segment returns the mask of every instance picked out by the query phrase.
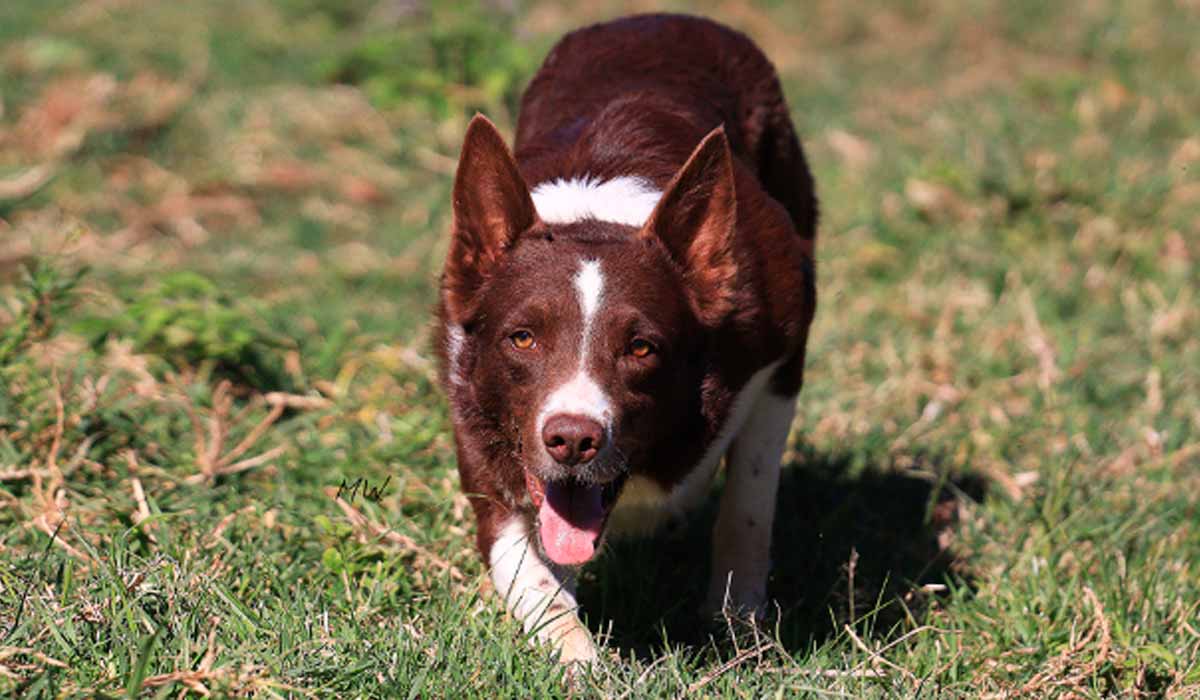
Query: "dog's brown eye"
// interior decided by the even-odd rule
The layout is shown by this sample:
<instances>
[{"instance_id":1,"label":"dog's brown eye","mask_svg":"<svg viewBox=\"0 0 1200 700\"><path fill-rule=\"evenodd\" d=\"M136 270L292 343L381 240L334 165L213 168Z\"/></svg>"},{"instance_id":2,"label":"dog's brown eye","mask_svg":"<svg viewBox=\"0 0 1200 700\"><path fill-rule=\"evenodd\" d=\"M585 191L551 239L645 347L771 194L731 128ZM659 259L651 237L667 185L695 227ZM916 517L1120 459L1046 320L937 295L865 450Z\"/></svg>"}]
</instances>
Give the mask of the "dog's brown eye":
<instances>
[{"instance_id":1,"label":"dog's brown eye","mask_svg":"<svg viewBox=\"0 0 1200 700\"><path fill-rule=\"evenodd\" d=\"M644 358L654 353L656 349L650 342L640 338L636 338L631 342L629 351L632 355L638 358Z\"/></svg>"},{"instance_id":2,"label":"dog's brown eye","mask_svg":"<svg viewBox=\"0 0 1200 700\"><path fill-rule=\"evenodd\" d=\"M534 345L534 337L532 333L526 330L519 330L510 335L510 340L516 348L524 350L531 349Z\"/></svg>"}]
</instances>

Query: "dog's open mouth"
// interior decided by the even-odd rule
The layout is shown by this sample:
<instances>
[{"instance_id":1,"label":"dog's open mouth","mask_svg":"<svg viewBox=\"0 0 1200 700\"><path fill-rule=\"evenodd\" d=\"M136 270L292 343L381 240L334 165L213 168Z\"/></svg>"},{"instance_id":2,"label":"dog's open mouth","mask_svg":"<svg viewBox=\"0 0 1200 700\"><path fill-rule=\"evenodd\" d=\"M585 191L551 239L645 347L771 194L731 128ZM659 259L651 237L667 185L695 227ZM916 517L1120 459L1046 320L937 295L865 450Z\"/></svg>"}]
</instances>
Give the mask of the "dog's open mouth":
<instances>
[{"instance_id":1,"label":"dog's open mouth","mask_svg":"<svg viewBox=\"0 0 1200 700\"><path fill-rule=\"evenodd\" d=\"M567 566L583 565L594 556L606 521L626 479L627 473L606 484L591 484L572 479L543 482L526 472L531 497L538 510L539 531L543 550L553 562Z\"/></svg>"}]
</instances>

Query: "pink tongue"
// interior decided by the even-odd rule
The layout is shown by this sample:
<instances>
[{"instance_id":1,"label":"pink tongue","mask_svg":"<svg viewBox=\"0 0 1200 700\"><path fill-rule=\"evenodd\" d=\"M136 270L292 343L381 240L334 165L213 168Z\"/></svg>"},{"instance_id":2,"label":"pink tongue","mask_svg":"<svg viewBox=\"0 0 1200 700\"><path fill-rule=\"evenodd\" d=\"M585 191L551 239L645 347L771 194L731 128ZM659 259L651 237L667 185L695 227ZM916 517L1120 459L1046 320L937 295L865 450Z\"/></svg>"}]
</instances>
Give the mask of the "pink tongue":
<instances>
[{"instance_id":1,"label":"pink tongue","mask_svg":"<svg viewBox=\"0 0 1200 700\"><path fill-rule=\"evenodd\" d=\"M601 533L605 515L602 503L602 486L589 486L568 482L551 482L546 484L545 496L538 513L543 548L552 561L562 565L580 565L591 559L595 551L595 544Z\"/></svg>"}]
</instances>

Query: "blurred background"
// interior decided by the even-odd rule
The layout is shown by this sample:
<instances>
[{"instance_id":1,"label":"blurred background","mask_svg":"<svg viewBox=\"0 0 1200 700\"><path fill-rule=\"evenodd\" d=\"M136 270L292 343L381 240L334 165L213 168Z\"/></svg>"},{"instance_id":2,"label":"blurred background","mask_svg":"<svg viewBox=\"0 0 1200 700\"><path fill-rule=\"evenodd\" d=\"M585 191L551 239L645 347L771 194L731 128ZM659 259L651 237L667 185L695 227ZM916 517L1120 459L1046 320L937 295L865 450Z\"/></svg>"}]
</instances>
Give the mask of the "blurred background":
<instances>
[{"instance_id":1,"label":"blurred background","mask_svg":"<svg viewBox=\"0 0 1200 700\"><path fill-rule=\"evenodd\" d=\"M275 304L304 304L319 287L340 318L407 336L425 310L432 273L439 266L449 184L466 118L478 110L510 129L522 87L554 40L572 27L621 13L665 8L647 3L429 3L385 0L171 3L99 0L92 2L8 2L0 12L3 72L0 210L6 226L0 264L7 271L39 254L64 251L110 275L185 269L220 278L222 288ZM1195 230L1196 92L1195 5L1182 0L1124 5L1088 1L1049 9L1042 3L705 3L664 7L706 13L750 34L777 64L819 178L825 213L822 262L835 295L848 279L843 264L887 283L911 275L921 258L950 247L963 256L974 233L986 228L991 249L1021 254L1021 245L1038 245L1023 266L1052 264L1041 243L1070 241L1082 252L1119 242L1185 262ZM975 276L995 292L1007 268L1002 259ZM308 310L319 328L339 327L320 309ZM347 297L371 301L364 314Z\"/></svg>"},{"instance_id":2,"label":"blurred background","mask_svg":"<svg viewBox=\"0 0 1200 700\"><path fill-rule=\"evenodd\" d=\"M708 643L690 615L700 596L686 571L707 548L704 518L685 539L626 546L622 553L651 572L634 580L604 561L587 573L581 593L590 624L631 660L589 679L593 693L792 692L801 686L857 695L917 692L1174 696L1198 691L1200 417L1200 3L1195 0L756 2L422 2L418 0L214 0L207 2L8 0L0 5L0 559L0 690L36 693L327 693L518 696L561 692L557 668L526 651L518 632L478 590L481 578L428 346L429 314L446 241L450 184L467 119L482 111L511 135L521 90L557 37L580 25L636 11L700 12L748 33L777 65L816 179L823 212L818 245L819 307L782 502L773 590L783 617L771 646ZM386 483L378 498L335 499L342 479Z\"/></svg>"}]
</instances>

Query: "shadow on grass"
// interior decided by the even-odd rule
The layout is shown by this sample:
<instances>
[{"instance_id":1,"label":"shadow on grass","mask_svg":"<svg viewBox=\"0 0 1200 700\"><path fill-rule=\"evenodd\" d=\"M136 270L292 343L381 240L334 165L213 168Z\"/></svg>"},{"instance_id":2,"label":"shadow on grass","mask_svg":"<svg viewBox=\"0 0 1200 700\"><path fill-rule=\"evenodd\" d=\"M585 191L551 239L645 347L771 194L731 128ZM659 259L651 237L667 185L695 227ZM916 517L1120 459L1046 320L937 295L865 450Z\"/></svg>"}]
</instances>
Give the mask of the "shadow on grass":
<instances>
[{"instance_id":1,"label":"shadow on grass","mask_svg":"<svg viewBox=\"0 0 1200 700\"><path fill-rule=\"evenodd\" d=\"M922 585L964 580L952 549L939 544L939 534L954 525L960 499L982 500L986 484L975 476L939 482L876 463L854 470L855 454L809 454L785 468L781 482L773 542L773 567L768 591L782 616L778 635L789 652L802 652L838 633L844 623L854 619L867 634L885 634L908 614L920 619L928 598L917 590ZM602 559L583 573L578 596L592 632L608 636L608 643L626 656L650 657L666 645L697 648L728 636L698 617L707 582L711 536L719 492L714 490L703 508L692 515L686 525L650 539L616 542ZM851 568L852 551L858 554Z\"/></svg>"}]
</instances>

